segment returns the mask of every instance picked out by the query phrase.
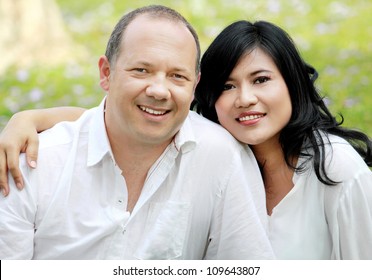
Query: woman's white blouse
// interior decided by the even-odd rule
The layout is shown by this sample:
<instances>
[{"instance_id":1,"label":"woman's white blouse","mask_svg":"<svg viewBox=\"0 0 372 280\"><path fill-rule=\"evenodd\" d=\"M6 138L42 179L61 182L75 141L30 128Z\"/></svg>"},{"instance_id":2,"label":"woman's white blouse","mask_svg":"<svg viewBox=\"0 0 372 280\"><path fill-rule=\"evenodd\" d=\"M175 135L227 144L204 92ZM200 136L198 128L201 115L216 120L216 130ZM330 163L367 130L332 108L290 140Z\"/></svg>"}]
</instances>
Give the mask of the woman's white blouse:
<instances>
[{"instance_id":1,"label":"woman's white blouse","mask_svg":"<svg viewBox=\"0 0 372 280\"><path fill-rule=\"evenodd\" d=\"M329 136L331 145L326 144L326 169L330 178L341 183L334 186L328 186L321 183L317 178L311 162L307 163L308 170L301 174L295 174L293 178L294 187L286 196L273 210L272 214L269 218L269 234L275 254L280 259L372 259L372 173L357 152L344 139L334 136ZM300 165L305 159L299 158Z\"/></svg>"}]
</instances>

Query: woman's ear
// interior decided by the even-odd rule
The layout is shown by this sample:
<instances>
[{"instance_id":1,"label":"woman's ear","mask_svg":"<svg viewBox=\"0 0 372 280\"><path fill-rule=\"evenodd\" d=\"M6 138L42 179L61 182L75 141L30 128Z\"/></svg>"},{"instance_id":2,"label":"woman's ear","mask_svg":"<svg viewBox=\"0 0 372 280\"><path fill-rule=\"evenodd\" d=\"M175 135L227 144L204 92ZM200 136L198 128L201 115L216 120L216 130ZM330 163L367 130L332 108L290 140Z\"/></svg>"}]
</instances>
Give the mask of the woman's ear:
<instances>
[{"instance_id":1,"label":"woman's ear","mask_svg":"<svg viewBox=\"0 0 372 280\"><path fill-rule=\"evenodd\" d=\"M99 59L98 65L99 67L100 81L100 85L103 90L107 92L109 91L109 86L110 72L111 72L110 68L110 64L106 56L101 56Z\"/></svg>"}]
</instances>

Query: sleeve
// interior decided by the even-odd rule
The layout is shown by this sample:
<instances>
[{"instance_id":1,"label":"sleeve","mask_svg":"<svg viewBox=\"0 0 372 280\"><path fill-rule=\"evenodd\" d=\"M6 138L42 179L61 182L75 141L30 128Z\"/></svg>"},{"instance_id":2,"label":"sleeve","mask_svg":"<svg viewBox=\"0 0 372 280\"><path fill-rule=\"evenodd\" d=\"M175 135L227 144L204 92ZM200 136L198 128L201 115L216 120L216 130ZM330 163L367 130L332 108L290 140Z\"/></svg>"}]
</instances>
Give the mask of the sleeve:
<instances>
[{"instance_id":1,"label":"sleeve","mask_svg":"<svg viewBox=\"0 0 372 280\"><path fill-rule=\"evenodd\" d=\"M10 192L7 197L1 196L0 199L0 259L31 259L33 255L34 223L36 208L30 186L26 184L24 189L20 192L15 186L14 182L11 178L9 181L10 187Z\"/></svg>"},{"instance_id":2,"label":"sleeve","mask_svg":"<svg viewBox=\"0 0 372 280\"><path fill-rule=\"evenodd\" d=\"M354 178L344 182L335 207L333 223L330 227L333 243L333 259L352 259L356 260L367 259L372 259L372 172L367 168L355 175ZM336 203L334 201L329 203Z\"/></svg>"},{"instance_id":3,"label":"sleeve","mask_svg":"<svg viewBox=\"0 0 372 280\"><path fill-rule=\"evenodd\" d=\"M274 259L274 255L264 224L257 208L258 203L255 199L261 199L260 204L265 205L265 200L260 196L254 198L255 191L251 192L251 188L257 189L256 183L260 183L260 187L264 188L256 176L261 176L256 171L254 162L250 159L238 158L235 164L233 164L231 174L218 196L218 200L212 221L210 239L206 254L206 259L220 259L229 260L233 259L237 260L250 259L258 260L267 259Z\"/></svg>"}]
</instances>

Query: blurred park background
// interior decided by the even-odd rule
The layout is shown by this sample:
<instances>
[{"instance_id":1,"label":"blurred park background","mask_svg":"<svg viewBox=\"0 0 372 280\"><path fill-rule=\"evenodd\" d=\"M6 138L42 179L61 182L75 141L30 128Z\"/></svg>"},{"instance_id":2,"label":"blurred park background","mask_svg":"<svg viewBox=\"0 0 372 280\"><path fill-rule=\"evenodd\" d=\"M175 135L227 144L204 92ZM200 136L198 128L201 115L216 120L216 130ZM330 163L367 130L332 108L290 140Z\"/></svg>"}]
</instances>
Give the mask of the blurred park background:
<instances>
[{"instance_id":1,"label":"blurred park background","mask_svg":"<svg viewBox=\"0 0 372 280\"><path fill-rule=\"evenodd\" d=\"M372 137L372 19L372 0L242 0L159 0L155 1L93 0L0 0L0 102L0 130L11 115L18 111L26 109L71 105L85 107L97 106L103 95L98 83L99 79L97 65L98 57L104 53L107 41L114 26L123 14L137 7L154 3L166 5L175 9L185 16L193 24L200 37L203 52L212 40L226 25L240 19L272 21L282 27L292 36L306 61L314 66L320 74L317 85L334 115L341 112L345 119L345 126L359 128Z\"/></svg>"}]
</instances>

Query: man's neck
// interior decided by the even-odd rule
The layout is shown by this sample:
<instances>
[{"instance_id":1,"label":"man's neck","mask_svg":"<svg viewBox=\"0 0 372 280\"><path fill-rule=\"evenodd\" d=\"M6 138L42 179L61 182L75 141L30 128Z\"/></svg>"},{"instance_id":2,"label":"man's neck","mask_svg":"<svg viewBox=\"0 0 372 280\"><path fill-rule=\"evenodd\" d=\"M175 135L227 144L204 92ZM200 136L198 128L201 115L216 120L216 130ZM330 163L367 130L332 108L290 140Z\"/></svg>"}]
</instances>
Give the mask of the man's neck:
<instances>
[{"instance_id":1,"label":"man's neck","mask_svg":"<svg viewBox=\"0 0 372 280\"><path fill-rule=\"evenodd\" d=\"M161 145L146 145L139 143L126 141L122 138L118 139L110 139L111 148L117 165L121 170L127 186L128 196L128 202L127 211L132 211L140 195L149 171L151 167L162 154L171 141L168 142Z\"/></svg>"}]
</instances>

